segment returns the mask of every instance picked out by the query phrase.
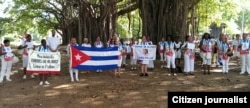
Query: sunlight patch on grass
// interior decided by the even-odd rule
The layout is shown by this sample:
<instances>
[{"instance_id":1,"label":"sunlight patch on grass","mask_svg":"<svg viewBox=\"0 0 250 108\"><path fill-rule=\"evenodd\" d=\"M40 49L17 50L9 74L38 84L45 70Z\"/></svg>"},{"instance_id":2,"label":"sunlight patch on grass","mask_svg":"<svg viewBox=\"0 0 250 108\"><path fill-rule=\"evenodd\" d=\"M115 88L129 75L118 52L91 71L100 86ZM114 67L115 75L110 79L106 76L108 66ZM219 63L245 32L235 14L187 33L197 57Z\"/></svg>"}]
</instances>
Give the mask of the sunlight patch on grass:
<instances>
[{"instance_id":1,"label":"sunlight patch on grass","mask_svg":"<svg viewBox=\"0 0 250 108\"><path fill-rule=\"evenodd\" d=\"M54 90L48 90L46 91L45 92L45 96L56 96L62 94L58 91Z\"/></svg>"},{"instance_id":2,"label":"sunlight patch on grass","mask_svg":"<svg viewBox=\"0 0 250 108\"><path fill-rule=\"evenodd\" d=\"M71 85L65 84L63 85L62 85L54 87L54 89L72 89L73 87Z\"/></svg>"}]
</instances>

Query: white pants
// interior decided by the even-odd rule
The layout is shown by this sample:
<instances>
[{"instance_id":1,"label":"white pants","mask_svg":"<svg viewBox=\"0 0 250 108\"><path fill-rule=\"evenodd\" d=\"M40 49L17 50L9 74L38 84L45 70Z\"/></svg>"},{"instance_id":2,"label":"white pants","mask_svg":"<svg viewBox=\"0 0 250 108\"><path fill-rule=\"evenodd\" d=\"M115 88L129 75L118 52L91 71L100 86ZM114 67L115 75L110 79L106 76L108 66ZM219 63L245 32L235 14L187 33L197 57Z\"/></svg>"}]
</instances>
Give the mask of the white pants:
<instances>
[{"instance_id":1,"label":"white pants","mask_svg":"<svg viewBox=\"0 0 250 108\"><path fill-rule=\"evenodd\" d=\"M160 53L160 61L162 62L166 60L166 56L165 53Z\"/></svg>"},{"instance_id":2,"label":"white pants","mask_svg":"<svg viewBox=\"0 0 250 108\"><path fill-rule=\"evenodd\" d=\"M122 64L126 64L126 59L127 55L123 55L125 56L122 56Z\"/></svg>"},{"instance_id":3,"label":"white pants","mask_svg":"<svg viewBox=\"0 0 250 108\"><path fill-rule=\"evenodd\" d=\"M78 79L78 69L74 69L69 65L69 73L70 73L71 81L74 81L73 71L75 73L75 78L76 80L80 80ZM71 62L71 61L70 61ZM71 64L71 63L70 64Z\"/></svg>"},{"instance_id":4,"label":"white pants","mask_svg":"<svg viewBox=\"0 0 250 108\"><path fill-rule=\"evenodd\" d=\"M226 58L226 60L222 59L222 65L223 63L222 68L222 72L224 73L228 73L229 67L228 69L229 60L229 56L227 60Z\"/></svg>"},{"instance_id":5,"label":"white pants","mask_svg":"<svg viewBox=\"0 0 250 108\"><path fill-rule=\"evenodd\" d=\"M130 65L136 65L137 64L137 60L132 58L134 57L132 56L130 56Z\"/></svg>"},{"instance_id":6,"label":"white pants","mask_svg":"<svg viewBox=\"0 0 250 108\"><path fill-rule=\"evenodd\" d=\"M28 56L24 55L22 55L23 68L26 68L28 64Z\"/></svg>"},{"instance_id":7,"label":"white pants","mask_svg":"<svg viewBox=\"0 0 250 108\"><path fill-rule=\"evenodd\" d=\"M6 79L9 80L10 78L11 69L12 65L12 61L5 61L3 57L1 59L2 66L1 67L0 81L3 81L5 75L6 75Z\"/></svg>"},{"instance_id":8,"label":"white pants","mask_svg":"<svg viewBox=\"0 0 250 108\"><path fill-rule=\"evenodd\" d=\"M184 72L189 73L190 72L194 72L194 59L190 59L190 56L188 54L184 54Z\"/></svg>"},{"instance_id":9,"label":"white pants","mask_svg":"<svg viewBox=\"0 0 250 108\"><path fill-rule=\"evenodd\" d=\"M249 68L250 60L249 62L250 58L249 60L249 55L245 54L241 54L241 73L245 73L247 71L250 75L250 66Z\"/></svg>"},{"instance_id":10,"label":"white pants","mask_svg":"<svg viewBox=\"0 0 250 108\"><path fill-rule=\"evenodd\" d=\"M166 58L167 56L167 68L170 68L172 65L172 68L176 68L175 63L175 54L171 55L173 56L168 56L167 54Z\"/></svg>"},{"instance_id":11,"label":"white pants","mask_svg":"<svg viewBox=\"0 0 250 108\"><path fill-rule=\"evenodd\" d=\"M212 53L207 54L209 53L204 53L202 54L202 58L203 62L202 60L203 64L204 65L211 65L212 55ZM208 57L207 58L207 56L208 56Z\"/></svg>"},{"instance_id":12,"label":"white pants","mask_svg":"<svg viewBox=\"0 0 250 108\"><path fill-rule=\"evenodd\" d=\"M177 50L179 51L175 51L175 58L181 58L181 50Z\"/></svg>"},{"instance_id":13,"label":"white pants","mask_svg":"<svg viewBox=\"0 0 250 108\"><path fill-rule=\"evenodd\" d=\"M118 67L121 67L122 63L123 59L124 61L123 57L119 59L118 62Z\"/></svg>"}]
</instances>

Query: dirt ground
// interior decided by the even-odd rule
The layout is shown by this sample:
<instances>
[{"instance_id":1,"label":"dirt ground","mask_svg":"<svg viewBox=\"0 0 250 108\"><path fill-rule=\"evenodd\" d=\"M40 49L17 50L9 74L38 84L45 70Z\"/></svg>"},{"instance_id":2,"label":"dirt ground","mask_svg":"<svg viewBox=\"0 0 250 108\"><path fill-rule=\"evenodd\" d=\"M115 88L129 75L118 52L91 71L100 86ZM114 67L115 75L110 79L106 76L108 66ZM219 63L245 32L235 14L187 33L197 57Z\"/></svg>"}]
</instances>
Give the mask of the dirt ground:
<instances>
[{"instance_id":1,"label":"dirt ground","mask_svg":"<svg viewBox=\"0 0 250 108\"><path fill-rule=\"evenodd\" d=\"M29 78L25 80L22 79L22 73L21 62L14 65L12 69L12 77L11 75L12 82L4 82L0 84L0 108L167 108L168 91L250 91L249 81L250 83L250 76L246 75L239 75L240 69L233 60L231 60L229 74L221 74L221 67L214 68L211 75L203 75L200 64L201 62L197 60L195 62L195 69L196 71L194 76L186 76L182 73L178 73L177 77L171 76L167 76L167 70L160 68L159 61L155 61L155 68L153 71L149 71L149 77L141 77L137 75L140 70L132 71L128 70L130 65L126 66L126 70L121 73L121 78L112 78L113 73L109 72L110 71L100 73L92 72L91 73L81 72L79 76L80 81L72 83L68 72L68 60L63 53L62 60L62 71L61 75L51 75L48 80L51 84L47 86L38 86L39 80L37 75L35 79Z\"/></svg>"}]
</instances>

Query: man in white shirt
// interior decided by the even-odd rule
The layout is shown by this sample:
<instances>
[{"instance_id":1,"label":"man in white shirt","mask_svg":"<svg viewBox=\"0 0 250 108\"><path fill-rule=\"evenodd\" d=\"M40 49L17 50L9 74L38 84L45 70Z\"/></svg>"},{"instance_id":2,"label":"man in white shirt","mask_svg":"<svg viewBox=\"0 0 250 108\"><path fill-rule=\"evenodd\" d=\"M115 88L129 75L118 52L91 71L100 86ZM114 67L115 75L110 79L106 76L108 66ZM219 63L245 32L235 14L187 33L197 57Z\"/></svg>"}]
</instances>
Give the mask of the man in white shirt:
<instances>
[{"instance_id":1,"label":"man in white shirt","mask_svg":"<svg viewBox=\"0 0 250 108\"><path fill-rule=\"evenodd\" d=\"M52 30L52 36L50 37L48 37L47 42L47 44L51 52L57 52L59 47L61 43L60 39L57 35L56 37L56 33L55 30Z\"/></svg>"},{"instance_id":2,"label":"man in white shirt","mask_svg":"<svg viewBox=\"0 0 250 108\"><path fill-rule=\"evenodd\" d=\"M28 53L30 50L34 50L35 49L35 45L33 41L32 42L32 38L30 34L27 34L25 38L27 39L25 40L24 40L20 46L19 45L18 49L22 49L23 50L22 53L23 69L23 75L24 73L23 78L24 79L26 79L26 71L28 63ZM31 75L31 78L34 78L34 75Z\"/></svg>"}]
</instances>

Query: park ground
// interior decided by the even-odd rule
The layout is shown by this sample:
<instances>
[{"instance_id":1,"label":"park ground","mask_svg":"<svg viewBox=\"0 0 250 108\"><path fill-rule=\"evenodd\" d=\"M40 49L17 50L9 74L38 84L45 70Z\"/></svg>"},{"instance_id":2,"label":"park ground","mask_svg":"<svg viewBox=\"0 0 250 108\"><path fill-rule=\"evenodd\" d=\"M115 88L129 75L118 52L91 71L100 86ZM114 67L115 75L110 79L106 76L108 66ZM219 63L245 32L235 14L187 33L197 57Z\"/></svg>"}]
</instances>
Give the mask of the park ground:
<instances>
[{"instance_id":1,"label":"park ground","mask_svg":"<svg viewBox=\"0 0 250 108\"><path fill-rule=\"evenodd\" d=\"M38 86L39 80L37 75L35 79L29 78L25 80L22 79L22 66L21 62L13 65L11 78L13 82L3 82L0 86L0 108L73 108L168 108L168 92L171 91L219 91L223 92L234 91L250 91L250 76L246 75L239 75L240 67L236 65L235 61L231 59L229 74L221 74L221 67L213 68L211 75L204 75L199 60L195 60L195 76L190 75L186 76L182 73L180 73L176 76L168 76L166 69L160 69L159 61L155 61L155 68L153 71L149 71L149 77L142 77L138 76L139 70L134 71L130 71L128 65L125 71L123 71L120 78L113 78L113 73L108 71L100 73L92 72L91 73L81 72L79 76L80 81L72 83L69 76L68 69L68 58L62 52L61 75L51 75L48 80L52 84L44 86Z\"/></svg>"}]
</instances>

